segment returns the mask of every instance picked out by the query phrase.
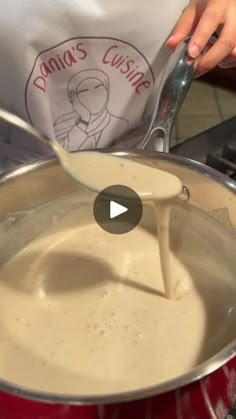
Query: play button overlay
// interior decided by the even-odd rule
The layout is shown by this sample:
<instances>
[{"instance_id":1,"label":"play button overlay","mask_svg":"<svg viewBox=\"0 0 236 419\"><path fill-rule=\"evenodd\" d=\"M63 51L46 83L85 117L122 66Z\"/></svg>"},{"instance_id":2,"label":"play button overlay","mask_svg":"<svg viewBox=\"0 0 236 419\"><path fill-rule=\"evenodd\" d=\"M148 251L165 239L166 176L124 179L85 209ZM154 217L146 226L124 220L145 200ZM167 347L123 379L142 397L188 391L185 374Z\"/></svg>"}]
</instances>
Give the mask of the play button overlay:
<instances>
[{"instance_id":1,"label":"play button overlay","mask_svg":"<svg viewBox=\"0 0 236 419\"><path fill-rule=\"evenodd\" d=\"M112 185L99 193L95 200L93 210L95 219L98 225L104 230L112 234L122 234L127 233L134 229L138 225L142 218L143 210L142 201L136 192L128 187L121 185Z\"/></svg>"},{"instance_id":2,"label":"play button overlay","mask_svg":"<svg viewBox=\"0 0 236 419\"><path fill-rule=\"evenodd\" d=\"M128 211L128 208L123 206L118 203L114 201L110 201L110 217L111 219L115 218L120 215Z\"/></svg>"}]
</instances>

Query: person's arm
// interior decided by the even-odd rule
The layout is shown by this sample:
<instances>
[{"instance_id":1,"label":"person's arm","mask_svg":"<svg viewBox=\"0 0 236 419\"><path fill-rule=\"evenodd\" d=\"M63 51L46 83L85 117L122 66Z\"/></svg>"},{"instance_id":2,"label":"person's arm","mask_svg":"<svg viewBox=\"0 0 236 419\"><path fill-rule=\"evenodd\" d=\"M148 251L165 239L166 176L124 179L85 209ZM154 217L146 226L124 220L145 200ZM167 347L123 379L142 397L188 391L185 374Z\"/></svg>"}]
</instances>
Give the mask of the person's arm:
<instances>
[{"instance_id":1,"label":"person's arm","mask_svg":"<svg viewBox=\"0 0 236 419\"><path fill-rule=\"evenodd\" d=\"M167 43L168 48L175 48L187 35L193 34L189 45L188 52L191 58L197 58L206 46L210 37L217 31L219 37L215 44L209 50L204 56L199 58L197 65L197 75L199 76L204 74L211 70L218 65L225 68L229 68L236 67L236 0L191 0L178 21Z\"/></svg>"}]
</instances>

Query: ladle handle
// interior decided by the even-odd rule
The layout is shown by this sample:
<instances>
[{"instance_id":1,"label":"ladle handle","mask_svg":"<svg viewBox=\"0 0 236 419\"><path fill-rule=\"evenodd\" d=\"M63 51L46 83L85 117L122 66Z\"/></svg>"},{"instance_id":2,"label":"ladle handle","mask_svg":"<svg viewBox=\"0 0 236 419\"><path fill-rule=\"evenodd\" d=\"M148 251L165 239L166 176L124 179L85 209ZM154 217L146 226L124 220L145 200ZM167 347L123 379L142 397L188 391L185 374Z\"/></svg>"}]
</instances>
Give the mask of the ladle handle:
<instances>
[{"instance_id":1,"label":"ladle handle","mask_svg":"<svg viewBox=\"0 0 236 419\"><path fill-rule=\"evenodd\" d=\"M159 88L156 103L152 117L151 123L147 133L141 144L140 148L144 149L151 140L153 143L153 149L169 153L171 133L176 120L176 118L195 75L194 65L196 60L190 58L187 51L190 38L192 37L188 37L178 45L170 57L165 68ZM211 37L208 44L213 44L216 38L215 37Z\"/></svg>"}]
</instances>

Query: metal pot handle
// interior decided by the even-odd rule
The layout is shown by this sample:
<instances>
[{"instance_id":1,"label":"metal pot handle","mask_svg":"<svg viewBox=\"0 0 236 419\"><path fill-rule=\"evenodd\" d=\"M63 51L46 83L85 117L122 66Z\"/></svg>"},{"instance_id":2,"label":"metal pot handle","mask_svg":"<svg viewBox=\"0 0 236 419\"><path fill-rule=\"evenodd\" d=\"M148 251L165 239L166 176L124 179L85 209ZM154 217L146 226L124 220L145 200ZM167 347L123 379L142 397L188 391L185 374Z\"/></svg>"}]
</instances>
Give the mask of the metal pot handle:
<instances>
[{"instance_id":1,"label":"metal pot handle","mask_svg":"<svg viewBox=\"0 0 236 419\"><path fill-rule=\"evenodd\" d=\"M195 75L194 66L195 60L190 58L187 51L189 41L192 37L187 37L183 42L179 44L171 55L165 68L159 89L156 103L148 131L139 147L140 149L144 149L151 140L152 144L152 149L156 151L162 151L168 153L170 146L170 140L172 131L176 118ZM210 46L215 42L216 38L212 36L209 41ZM204 53L208 49L209 45L208 46L203 52Z\"/></svg>"}]
</instances>

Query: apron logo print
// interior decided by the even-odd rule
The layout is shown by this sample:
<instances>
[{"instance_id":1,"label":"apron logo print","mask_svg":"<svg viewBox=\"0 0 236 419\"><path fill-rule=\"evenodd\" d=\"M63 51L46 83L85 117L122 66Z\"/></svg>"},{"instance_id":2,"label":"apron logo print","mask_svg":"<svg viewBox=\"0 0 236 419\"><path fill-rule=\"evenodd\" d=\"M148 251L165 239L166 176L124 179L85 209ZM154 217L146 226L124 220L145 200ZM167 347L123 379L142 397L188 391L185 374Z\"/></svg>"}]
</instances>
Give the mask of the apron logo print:
<instances>
[{"instance_id":1,"label":"apron logo print","mask_svg":"<svg viewBox=\"0 0 236 419\"><path fill-rule=\"evenodd\" d=\"M75 151L79 149L105 147L120 138L129 130L136 127L142 116L145 106L153 87L155 81L152 69L143 54L128 43L119 40L107 38L75 38L64 42L40 53L36 59L26 86L25 97L26 109L31 123L39 127L48 125L48 129L45 134L61 143L68 151Z\"/></svg>"}]
</instances>

